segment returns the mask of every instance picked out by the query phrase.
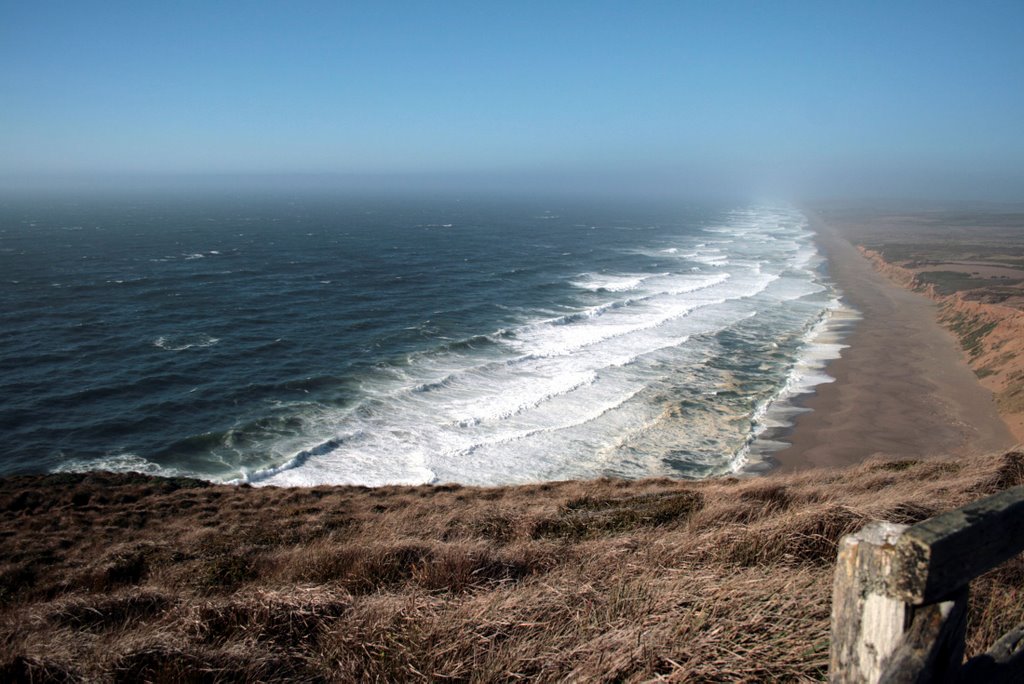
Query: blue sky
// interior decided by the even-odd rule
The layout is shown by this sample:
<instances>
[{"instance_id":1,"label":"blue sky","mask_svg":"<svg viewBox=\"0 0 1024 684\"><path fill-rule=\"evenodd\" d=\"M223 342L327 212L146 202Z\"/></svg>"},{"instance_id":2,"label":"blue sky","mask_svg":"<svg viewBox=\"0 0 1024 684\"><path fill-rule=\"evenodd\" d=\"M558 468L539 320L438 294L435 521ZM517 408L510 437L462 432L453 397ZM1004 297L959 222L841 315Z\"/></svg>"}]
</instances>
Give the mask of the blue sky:
<instances>
[{"instance_id":1,"label":"blue sky","mask_svg":"<svg viewBox=\"0 0 1024 684\"><path fill-rule=\"evenodd\" d=\"M56 174L349 174L380 177L514 178L593 179L597 186L635 183L744 185L827 195L847 191L984 195L1024 200L1024 1L1004 2L359 2L0 2L0 175L11 178Z\"/></svg>"}]
</instances>

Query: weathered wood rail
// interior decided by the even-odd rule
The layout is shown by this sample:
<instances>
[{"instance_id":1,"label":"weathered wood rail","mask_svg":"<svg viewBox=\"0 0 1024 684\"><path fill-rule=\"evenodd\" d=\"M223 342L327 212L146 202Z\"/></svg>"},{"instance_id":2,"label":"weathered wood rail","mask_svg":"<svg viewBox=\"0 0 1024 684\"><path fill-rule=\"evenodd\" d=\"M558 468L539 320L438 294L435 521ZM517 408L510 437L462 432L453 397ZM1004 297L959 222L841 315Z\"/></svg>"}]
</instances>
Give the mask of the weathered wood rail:
<instances>
[{"instance_id":1,"label":"weathered wood rail","mask_svg":"<svg viewBox=\"0 0 1024 684\"><path fill-rule=\"evenodd\" d=\"M968 590L969 582L1024 550L1024 485L910 526L881 522L873 523L841 540L833 589L830 682L846 684L924 682L1024 682L1024 624L1000 638L988 652L963 663Z\"/></svg>"}]
</instances>

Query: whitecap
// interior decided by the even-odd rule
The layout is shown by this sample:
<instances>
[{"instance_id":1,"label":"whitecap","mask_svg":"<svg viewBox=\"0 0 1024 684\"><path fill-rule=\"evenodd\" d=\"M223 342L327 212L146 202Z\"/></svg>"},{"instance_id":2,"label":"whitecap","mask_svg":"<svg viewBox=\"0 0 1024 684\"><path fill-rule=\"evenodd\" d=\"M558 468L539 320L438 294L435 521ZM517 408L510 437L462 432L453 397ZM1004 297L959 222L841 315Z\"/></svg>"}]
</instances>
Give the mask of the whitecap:
<instances>
[{"instance_id":1,"label":"whitecap","mask_svg":"<svg viewBox=\"0 0 1024 684\"><path fill-rule=\"evenodd\" d=\"M77 473L95 471L102 471L118 473L136 472L150 475L166 477L179 477L189 475L184 471L176 468L163 466L132 453L120 453L94 459L68 461L57 466L50 471L55 473L70 472Z\"/></svg>"},{"instance_id":2,"label":"whitecap","mask_svg":"<svg viewBox=\"0 0 1024 684\"><path fill-rule=\"evenodd\" d=\"M219 342L221 338L216 338L204 333L192 333L175 335L159 336L152 342L153 346L170 351L181 351L193 348L204 348L213 346Z\"/></svg>"},{"instance_id":3,"label":"whitecap","mask_svg":"<svg viewBox=\"0 0 1024 684\"><path fill-rule=\"evenodd\" d=\"M670 275L668 273L646 274L611 274L583 273L579 279L571 282L573 286L591 291L621 292L638 289L646 280L657 277Z\"/></svg>"}]
</instances>

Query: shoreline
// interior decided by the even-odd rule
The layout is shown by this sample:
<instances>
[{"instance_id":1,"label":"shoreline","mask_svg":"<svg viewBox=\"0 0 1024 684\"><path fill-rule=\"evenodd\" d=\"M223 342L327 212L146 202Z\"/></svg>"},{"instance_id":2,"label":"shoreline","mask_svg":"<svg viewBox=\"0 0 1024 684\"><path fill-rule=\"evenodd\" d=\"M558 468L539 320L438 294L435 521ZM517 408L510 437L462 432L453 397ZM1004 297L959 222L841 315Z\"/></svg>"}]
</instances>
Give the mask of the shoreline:
<instances>
[{"instance_id":1,"label":"shoreline","mask_svg":"<svg viewBox=\"0 0 1024 684\"><path fill-rule=\"evenodd\" d=\"M937 322L936 303L887 281L841 234L841 229L809 211L808 220L827 264L828 275L840 292L843 302L860 313L860 318L841 342L846 346L839 357L828 362L823 371L835 380L819 385L793 403L804 410L793 417L791 426L766 435L789 446L763 454L772 472L787 472L816 467L839 467L852 465L873 456L920 459L937 458L961 458L1010 448L1017 442L998 413L991 392L984 388L968 365L954 336Z\"/></svg>"},{"instance_id":2,"label":"shoreline","mask_svg":"<svg viewBox=\"0 0 1024 684\"><path fill-rule=\"evenodd\" d=\"M821 386L836 381L828 372L829 365L839 358L848 345L846 341L852 329L861 318L860 313L844 302L840 289L831 283L833 298L820 319L807 333L804 349L792 368L784 386L769 402L762 412L747 448L746 461L736 472L740 474L764 475L774 470L777 465L773 457L774 453L790 447L789 437L799 416L810 411L805 405L806 400L814 395ZM819 268L826 279L825 259L823 255Z\"/></svg>"}]
</instances>

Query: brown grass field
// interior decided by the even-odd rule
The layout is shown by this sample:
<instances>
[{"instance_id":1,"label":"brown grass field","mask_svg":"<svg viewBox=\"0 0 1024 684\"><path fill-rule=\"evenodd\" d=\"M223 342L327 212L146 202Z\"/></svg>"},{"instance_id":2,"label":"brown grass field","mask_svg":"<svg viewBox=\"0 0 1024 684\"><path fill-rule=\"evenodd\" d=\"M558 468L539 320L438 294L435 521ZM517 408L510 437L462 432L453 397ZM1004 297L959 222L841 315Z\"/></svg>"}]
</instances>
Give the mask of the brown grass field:
<instances>
[{"instance_id":1,"label":"brown grass field","mask_svg":"<svg viewBox=\"0 0 1024 684\"><path fill-rule=\"evenodd\" d=\"M202 482L100 473L0 479L0 681L197 682L233 681L558 680L583 681L817 681L826 676L831 580L838 538L873 519L911 523L1024 481L1024 453L1017 451L968 461L868 461L850 469L689 483L668 480L568 482L491 489L450 486L285 489L218 486ZM972 584L968 654L985 649L1000 633L1024 620L1024 560L1018 558Z\"/></svg>"}]
</instances>

